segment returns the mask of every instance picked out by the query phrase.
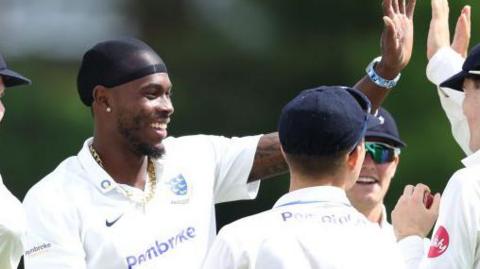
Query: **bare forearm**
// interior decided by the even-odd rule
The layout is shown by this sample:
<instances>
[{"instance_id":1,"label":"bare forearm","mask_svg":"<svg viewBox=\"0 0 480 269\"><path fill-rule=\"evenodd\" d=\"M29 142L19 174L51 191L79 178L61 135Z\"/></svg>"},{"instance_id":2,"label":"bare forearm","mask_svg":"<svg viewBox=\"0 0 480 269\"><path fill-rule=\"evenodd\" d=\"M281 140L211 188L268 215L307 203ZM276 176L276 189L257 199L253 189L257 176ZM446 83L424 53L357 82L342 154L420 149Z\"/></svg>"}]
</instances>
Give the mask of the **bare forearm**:
<instances>
[{"instance_id":1,"label":"bare forearm","mask_svg":"<svg viewBox=\"0 0 480 269\"><path fill-rule=\"evenodd\" d=\"M288 167L281 152L280 145L279 137L277 132L273 133L267 134L261 137L257 147L256 153L254 158L254 162L249 177L249 181L269 178L278 175L286 173L288 171Z\"/></svg>"},{"instance_id":2,"label":"bare forearm","mask_svg":"<svg viewBox=\"0 0 480 269\"><path fill-rule=\"evenodd\" d=\"M355 84L354 88L358 89L359 90L367 96L370 101L372 105L372 112L376 111L381 105L387 96L389 92L386 88L382 88L373 83L368 76L365 76L359 81Z\"/></svg>"}]
</instances>

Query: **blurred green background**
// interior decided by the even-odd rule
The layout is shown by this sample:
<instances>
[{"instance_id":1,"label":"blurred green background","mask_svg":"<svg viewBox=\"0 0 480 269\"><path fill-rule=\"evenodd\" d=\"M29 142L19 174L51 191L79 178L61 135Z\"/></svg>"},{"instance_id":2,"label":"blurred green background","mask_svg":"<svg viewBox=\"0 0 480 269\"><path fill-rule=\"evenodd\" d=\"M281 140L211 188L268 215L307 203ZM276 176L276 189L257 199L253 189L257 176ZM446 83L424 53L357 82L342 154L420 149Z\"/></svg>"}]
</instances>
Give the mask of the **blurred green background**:
<instances>
[{"instance_id":1,"label":"blurred green background","mask_svg":"<svg viewBox=\"0 0 480 269\"><path fill-rule=\"evenodd\" d=\"M114 1L105 1L102 5L115 7L114 31L97 29L108 21L95 8L101 2L85 1L66 7L62 1L44 0L41 5L50 5L55 8L35 10L31 0L20 4L11 0L0 0L3 5L1 15L11 15L12 20L1 19L0 47L10 66L34 80L33 86L7 90L4 101L7 112L0 129L0 171L8 188L21 200L29 188L58 165L63 159L78 152L84 140L92 134L92 120L88 109L80 103L76 90L76 74L82 53L97 41L120 35L134 35L144 40L157 50L167 64L173 84L175 111L169 132L175 136L200 133L237 136L271 132L275 130L279 112L283 105L303 89L322 84L352 85L364 75L364 68L372 59L380 54L379 41L382 25L380 1L324 0L283 1L279 0L204 0L122 1L120 6ZM426 60L426 40L430 16L430 0L418 0L415 18L415 39L413 59L402 75L400 83L392 92L384 105L397 119L401 135L408 145L401 155L401 163L386 200L387 208L392 209L405 184L426 183L435 191L442 191L450 175L461 166L462 152L452 138L448 122L440 106L435 87L427 81L425 74ZM218 205L218 221L221 226L238 218L270 208L278 197L288 190L288 175L265 181L257 200ZM473 44L478 41L478 2L459 0L451 3L452 28L463 4L472 4L473 22ZM77 19L74 30L61 31L48 25L62 26L62 17L76 7L87 14L83 21ZM126 27L115 27L116 20ZM67 47L74 50L64 52ZM91 22L100 19L98 24Z\"/></svg>"}]
</instances>

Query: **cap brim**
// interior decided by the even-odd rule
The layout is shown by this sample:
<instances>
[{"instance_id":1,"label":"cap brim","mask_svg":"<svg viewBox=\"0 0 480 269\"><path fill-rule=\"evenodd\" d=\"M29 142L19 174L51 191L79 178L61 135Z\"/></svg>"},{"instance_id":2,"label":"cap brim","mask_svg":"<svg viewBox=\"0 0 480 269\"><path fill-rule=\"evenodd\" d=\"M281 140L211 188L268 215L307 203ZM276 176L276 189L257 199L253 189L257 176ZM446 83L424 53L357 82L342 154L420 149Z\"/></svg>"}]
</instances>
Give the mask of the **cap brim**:
<instances>
[{"instance_id":1,"label":"cap brim","mask_svg":"<svg viewBox=\"0 0 480 269\"><path fill-rule=\"evenodd\" d=\"M440 84L440 87L445 87L453 89L459 91L463 91L463 82L468 73L462 70L462 71L456 74Z\"/></svg>"},{"instance_id":2,"label":"cap brim","mask_svg":"<svg viewBox=\"0 0 480 269\"><path fill-rule=\"evenodd\" d=\"M367 139L370 138L379 138L386 141L390 144L391 144L395 147L402 148L406 146L406 143L405 143L396 137L380 132L371 131L367 131L365 135L366 140Z\"/></svg>"},{"instance_id":3,"label":"cap brim","mask_svg":"<svg viewBox=\"0 0 480 269\"><path fill-rule=\"evenodd\" d=\"M7 69L2 69L4 70L0 70L0 74L2 77L4 84L6 88L22 85L30 85L32 81L25 77L14 71Z\"/></svg>"}]
</instances>

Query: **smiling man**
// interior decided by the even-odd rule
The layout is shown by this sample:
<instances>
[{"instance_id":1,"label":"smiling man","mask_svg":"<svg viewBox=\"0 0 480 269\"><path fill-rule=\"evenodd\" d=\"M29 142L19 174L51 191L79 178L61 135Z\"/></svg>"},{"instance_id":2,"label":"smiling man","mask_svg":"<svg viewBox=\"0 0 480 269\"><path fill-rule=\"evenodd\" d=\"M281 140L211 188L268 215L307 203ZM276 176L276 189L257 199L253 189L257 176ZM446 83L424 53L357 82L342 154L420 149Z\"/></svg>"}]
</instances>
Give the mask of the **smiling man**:
<instances>
[{"instance_id":1,"label":"smiling man","mask_svg":"<svg viewBox=\"0 0 480 269\"><path fill-rule=\"evenodd\" d=\"M98 43L84 54L77 81L79 94L83 103L93 111L94 136L87 139L77 156L68 158L29 191L24 201L29 227L25 259L26 268L103 268L199 268L216 234L214 204L218 203L255 197L258 187L258 181L287 171L287 165L281 153L278 133L252 136L228 138L219 136L195 135L176 138L168 137L167 128L174 109L170 98L172 85L165 64L153 49L137 39L127 38ZM407 9L408 17L399 11L391 13L392 19L386 19L381 60L375 60L369 67L369 73L355 86L370 98L376 108L388 93L384 88L394 86L401 71L410 61L413 38L412 18L415 1L411 0Z\"/></svg>"},{"instance_id":2,"label":"smiling man","mask_svg":"<svg viewBox=\"0 0 480 269\"><path fill-rule=\"evenodd\" d=\"M385 196L388 191L391 181L395 174L399 161L400 150L407 145L401 140L396 123L390 113L383 108L379 108L378 115L381 120L381 124L368 129L365 136L365 147L367 153L358 179L351 189L347 191L348 197L354 207L363 214L372 222L379 224L383 232L394 241L396 240L392 225L388 223L386 210L383 202Z\"/></svg>"},{"instance_id":3,"label":"smiling man","mask_svg":"<svg viewBox=\"0 0 480 269\"><path fill-rule=\"evenodd\" d=\"M287 170L277 145L278 138L276 134L251 136L239 138L199 135L176 138L167 136L167 127L174 109L170 98L172 85L164 62L148 45L136 39L129 38L100 42L85 53L78 75L78 91L82 102L92 110L94 122L94 136L86 140L78 155L67 159L29 191L24 202L29 225L25 259L26 268L195 268L200 265L216 231L214 209L215 203L233 200L254 198L258 189L258 181L250 183L253 179L268 177Z\"/></svg>"}]
</instances>

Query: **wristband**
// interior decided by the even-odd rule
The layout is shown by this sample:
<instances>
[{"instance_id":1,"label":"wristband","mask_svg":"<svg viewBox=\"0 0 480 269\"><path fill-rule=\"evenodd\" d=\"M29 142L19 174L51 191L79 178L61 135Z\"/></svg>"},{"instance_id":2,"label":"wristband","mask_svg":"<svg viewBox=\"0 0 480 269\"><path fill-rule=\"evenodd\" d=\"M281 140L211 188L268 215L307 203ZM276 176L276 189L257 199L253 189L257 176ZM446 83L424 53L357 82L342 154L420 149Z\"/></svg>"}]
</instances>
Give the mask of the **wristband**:
<instances>
[{"instance_id":1,"label":"wristband","mask_svg":"<svg viewBox=\"0 0 480 269\"><path fill-rule=\"evenodd\" d=\"M371 81L378 86L384 88L390 89L394 87L395 87L401 76L400 72L393 80L389 80L384 78L377 74L375 70L375 66L381 61L381 57L376 57L366 68L366 72Z\"/></svg>"}]
</instances>

